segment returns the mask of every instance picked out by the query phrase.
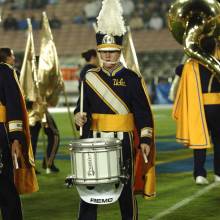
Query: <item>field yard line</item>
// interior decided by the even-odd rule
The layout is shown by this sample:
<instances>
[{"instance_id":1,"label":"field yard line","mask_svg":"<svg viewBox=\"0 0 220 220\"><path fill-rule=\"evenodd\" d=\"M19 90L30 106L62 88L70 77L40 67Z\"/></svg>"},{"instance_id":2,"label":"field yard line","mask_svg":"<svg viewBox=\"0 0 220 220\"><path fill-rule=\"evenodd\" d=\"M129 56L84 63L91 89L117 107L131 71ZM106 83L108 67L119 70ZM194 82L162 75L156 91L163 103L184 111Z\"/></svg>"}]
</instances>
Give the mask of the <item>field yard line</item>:
<instances>
[{"instance_id":1,"label":"field yard line","mask_svg":"<svg viewBox=\"0 0 220 220\"><path fill-rule=\"evenodd\" d=\"M148 219L151 220L156 220L161 218L169 214L182 207L183 206L187 205L189 203L193 200L197 198L206 193L217 186L219 186L220 184L219 182L214 182L216 183L213 183L207 186L201 190L197 191L194 195L191 196L186 198L172 206L164 211L161 212L152 218Z\"/></svg>"}]
</instances>

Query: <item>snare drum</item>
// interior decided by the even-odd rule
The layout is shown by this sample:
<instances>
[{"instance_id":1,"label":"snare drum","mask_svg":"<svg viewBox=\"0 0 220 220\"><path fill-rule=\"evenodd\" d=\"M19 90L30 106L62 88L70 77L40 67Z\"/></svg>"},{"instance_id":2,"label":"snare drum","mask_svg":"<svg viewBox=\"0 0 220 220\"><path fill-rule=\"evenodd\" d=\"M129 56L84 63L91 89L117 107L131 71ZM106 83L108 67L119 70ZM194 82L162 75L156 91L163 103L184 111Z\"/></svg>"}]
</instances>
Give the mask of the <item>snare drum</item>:
<instances>
[{"instance_id":1,"label":"snare drum","mask_svg":"<svg viewBox=\"0 0 220 220\"><path fill-rule=\"evenodd\" d=\"M82 139L70 142L71 169L72 175L68 176L67 180L74 183L81 198L83 200L88 203L95 204L109 204L117 201L123 189L124 185L122 181L123 175L124 175L122 165L123 160L122 157L122 153L121 140L114 138L91 138L87 139Z\"/></svg>"},{"instance_id":2,"label":"snare drum","mask_svg":"<svg viewBox=\"0 0 220 220\"><path fill-rule=\"evenodd\" d=\"M121 140L114 138L90 138L86 139L82 139L70 142L71 169L72 175L75 185L79 184L80 185L84 184L89 185L94 185L108 183L116 183L120 181L121 170L122 164L122 153Z\"/></svg>"}]
</instances>

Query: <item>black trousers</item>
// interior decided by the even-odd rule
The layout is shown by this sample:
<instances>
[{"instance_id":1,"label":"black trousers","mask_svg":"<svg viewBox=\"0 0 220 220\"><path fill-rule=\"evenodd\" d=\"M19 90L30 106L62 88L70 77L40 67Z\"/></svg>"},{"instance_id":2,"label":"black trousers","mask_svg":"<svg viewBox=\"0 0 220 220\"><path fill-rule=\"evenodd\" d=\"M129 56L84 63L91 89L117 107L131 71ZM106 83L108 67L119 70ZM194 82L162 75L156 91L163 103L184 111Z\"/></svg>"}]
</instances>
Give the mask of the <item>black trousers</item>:
<instances>
[{"instance_id":1,"label":"black trousers","mask_svg":"<svg viewBox=\"0 0 220 220\"><path fill-rule=\"evenodd\" d=\"M2 154L3 169L0 175L0 206L3 220L22 220L22 212L20 199L13 181L13 172L11 155L9 147L5 142L4 148Z\"/></svg>"},{"instance_id":2,"label":"black trousers","mask_svg":"<svg viewBox=\"0 0 220 220\"><path fill-rule=\"evenodd\" d=\"M46 114L47 123L44 127L44 131L47 136L48 141L47 146L46 159L47 165L49 168L52 164L53 165L55 157L57 153L59 145L60 139L59 132L56 124L55 121L52 116L48 111Z\"/></svg>"},{"instance_id":3,"label":"black trousers","mask_svg":"<svg viewBox=\"0 0 220 220\"><path fill-rule=\"evenodd\" d=\"M3 220L22 220L22 212L20 199L13 182L6 176L0 174L0 205L1 209L2 217Z\"/></svg>"},{"instance_id":4,"label":"black trousers","mask_svg":"<svg viewBox=\"0 0 220 220\"><path fill-rule=\"evenodd\" d=\"M34 126L30 126L31 141L32 145L32 146L34 157L35 159L36 155L37 145L39 134L41 128L41 124L38 120Z\"/></svg>"},{"instance_id":5,"label":"black trousers","mask_svg":"<svg viewBox=\"0 0 220 220\"><path fill-rule=\"evenodd\" d=\"M130 177L128 181L124 186L123 190L119 198L119 203L121 214L121 216L122 220L129 220L138 219L137 207L137 203L133 193L133 161L132 163L133 159L132 149L129 137L129 133L124 133L124 139L122 143L122 151L124 164L128 165L128 174ZM97 218L97 205L87 203L82 200L80 202L80 207L79 211L78 220L96 220Z\"/></svg>"},{"instance_id":6,"label":"black trousers","mask_svg":"<svg viewBox=\"0 0 220 220\"><path fill-rule=\"evenodd\" d=\"M119 198L119 203L121 214L121 219L124 220L131 220L135 219L138 220L137 206L137 202L135 198L133 198L132 191L130 184L129 183L125 185L121 194ZM80 208L79 213L78 220L96 220L97 218L97 210L98 206L94 204L89 204L82 200L80 200Z\"/></svg>"},{"instance_id":7,"label":"black trousers","mask_svg":"<svg viewBox=\"0 0 220 220\"><path fill-rule=\"evenodd\" d=\"M59 136L59 132L55 122L53 118L49 112L47 112L46 115L47 122L44 125L44 133L45 133L47 137L47 141L46 158L45 157L47 164L46 166L49 167L52 165L53 165L56 154L58 150L60 138ZM37 144L40 130L41 128L41 124L38 120L34 126L30 126L30 130L31 136L32 145L34 156L35 158L36 154Z\"/></svg>"},{"instance_id":8,"label":"black trousers","mask_svg":"<svg viewBox=\"0 0 220 220\"><path fill-rule=\"evenodd\" d=\"M220 110L220 106L218 105L206 105L205 108L205 112L206 120L209 132L210 132L211 138L213 145L214 156L213 163L214 173L219 176L220 176L220 113L219 115ZM206 149L198 149L194 150L194 177L201 176L207 177L207 173L205 168L206 154Z\"/></svg>"}]
</instances>

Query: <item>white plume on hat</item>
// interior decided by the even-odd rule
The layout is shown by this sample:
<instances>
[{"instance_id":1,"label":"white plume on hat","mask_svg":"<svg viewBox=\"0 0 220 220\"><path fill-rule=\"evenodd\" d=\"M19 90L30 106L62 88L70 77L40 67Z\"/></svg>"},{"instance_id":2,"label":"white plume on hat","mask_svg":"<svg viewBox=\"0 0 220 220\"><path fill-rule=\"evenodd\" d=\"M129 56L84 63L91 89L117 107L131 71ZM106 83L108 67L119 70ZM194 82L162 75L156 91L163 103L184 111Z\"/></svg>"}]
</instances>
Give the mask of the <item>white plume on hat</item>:
<instances>
[{"instance_id":1,"label":"white plume on hat","mask_svg":"<svg viewBox=\"0 0 220 220\"><path fill-rule=\"evenodd\" d=\"M97 18L97 32L99 32L102 34L106 34L116 36L120 36L124 35L126 31L124 21L122 14L123 12L121 4L119 0L103 0L102 4L102 8Z\"/></svg>"}]
</instances>

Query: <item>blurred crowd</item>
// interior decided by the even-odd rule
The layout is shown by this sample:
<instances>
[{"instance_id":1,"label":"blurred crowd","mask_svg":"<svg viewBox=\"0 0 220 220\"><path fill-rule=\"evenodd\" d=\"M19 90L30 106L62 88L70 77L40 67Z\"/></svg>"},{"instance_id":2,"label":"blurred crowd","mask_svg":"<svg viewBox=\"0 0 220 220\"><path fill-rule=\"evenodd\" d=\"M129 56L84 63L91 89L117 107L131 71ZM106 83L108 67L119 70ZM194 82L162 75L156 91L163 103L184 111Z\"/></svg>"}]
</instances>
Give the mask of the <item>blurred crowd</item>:
<instances>
[{"instance_id":1,"label":"blurred crowd","mask_svg":"<svg viewBox=\"0 0 220 220\"><path fill-rule=\"evenodd\" d=\"M54 2L55 2L55 0L51 1L52 0L0 0L1 4L5 4L9 3L11 5L11 9L13 10L20 9L38 9L46 7L46 5L51 3Z\"/></svg>"},{"instance_id":2,"label":"blurred crowd","mask_svg":"<svg viewBox=\"0 0 220 220\"><path fill-rule=\"evenodd\" d=\"M171 0L157 0L159 1L151 0L121 0L122 5L123 9L123 13L127 24L133 29L147 29L160 30L166 26L166 14ZM83 11L81 14L74 16L73 21L75 23L80 23L78 24L87 23L92 23L96 21L96 18L100 10L101 6L101 0L91 0L86 3Z\"/></svg>"},{"instance_id":3,"label":"blurred crowd","mask_svg":"<svg viewBox=\"0 0 220 220\"><path fill-rule=\"evenodd\" d=\"M28 26L27 23L27 18L28 16L31 20L32 25L33 29L40 29L41 27L41 19L35 17L35 14L31 14L26 12L26 10L31 10L40 9L44 10L48 4L58 4L60 0L0 0L0 4L2 8L2 12L3 10L5 5L10 5L9 10L6 15L4 11L3 17L2 26L5 31L12 30L26 30ZM49 22L52 29L61 28L62 24L61 18L57 18L56 14L52 14L49 19ZM16 16L14 16L16 10L23 11L20 15L20 17Z\"/></svg>"},{"instance_id":4,"label":"blurred crowd","mask_svg":"<svg viewBox=\"0 0 220 220\"><path fill-rule=\"evenodd\" d=\"M22 12L20 19L18 19L15 17L14 17L13 13L8 13L8 14L4 19L2 24L5 31L12 30L26 30L28 27L27 21L27 17L29 17L31 20L33 30L34 29L40 29L41 27L41 20L36 19L34 15L29 15L27 16L25 12L23 14ZM51 18L49 18L50 27L53 29L61 28L62 24L61 20L54 14Z\"/></svg>"},{"instance_id":5,"label":"blurred crowd","mask_svg":"<svg viewBox=\"0 0 220 220\"><path fill-rule=\"evenodd\" d=\"M149 29L153 30L158 31L166 27L166 14L171 0L121 0L125 21L132 29L137 30ZM10 9L7 13L3 15L3 25L4 30L23 30L27 29L27 25L26 18L30 16L32 23L34 29L39 29L41 26L41 20L35 17L35 15L26 14L25 10L28 9L32 10L39 9L46 9L47 5L58 5L62 1L74 3L73 2L77 0L0 0L0 4L3 8L5 4L10 4ZM57 17L54 9L54 14L49 17L51 28L61 28L63 23L68 22L81 25L84 24L90 26L94 23L99 12L102 4L102 0L81 0L85 2L83 8L73 15L69 15L70 19L68 20L62 21L62 17ZM15 10L24 11L19 18L13 16Z\"/></svg>"}]
</instances>

